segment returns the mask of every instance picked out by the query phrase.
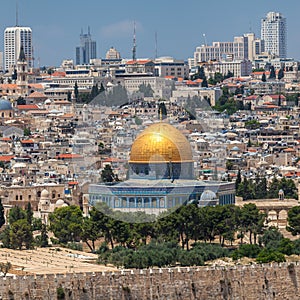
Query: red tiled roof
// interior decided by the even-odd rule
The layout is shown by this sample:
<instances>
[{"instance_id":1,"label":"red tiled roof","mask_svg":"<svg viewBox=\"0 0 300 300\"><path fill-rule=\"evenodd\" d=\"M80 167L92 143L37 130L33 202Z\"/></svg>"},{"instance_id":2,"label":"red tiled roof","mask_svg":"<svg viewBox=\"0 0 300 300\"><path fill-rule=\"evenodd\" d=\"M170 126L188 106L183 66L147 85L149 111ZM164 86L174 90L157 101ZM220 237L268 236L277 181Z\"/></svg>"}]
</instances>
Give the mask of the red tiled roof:
<instances>
[{"instance_id":1,"label":"red tiled roof","mask_svg":"<svg viewBox=\"0 0 300 300\"><path fill-rule=\"evenodd\" d=\"M268 71L260 71L256 72L252 72L253 75L263 75L264 72L266 74L264 75L268 75L271 73Z\"/></svg>"},{"instance_id":2,"label":"red tiled roof","mask_svg":"<svg viewBox=\"0 0 300 300\"><path fill-rule=\"evenodd\" d=\"M281 94L282 95L276 95L278 94L274 95L265 95L268 96L275 100L276 98L276 100L280 98L281 100L285 100L287 98L285 96Z\"/></svg>"},{"instance_id":3,"label":"red tiled roof","mask_svg":"<svg viewBox=\"0 0 300 300\"><path fill-rule=\"evenodd\" d=\"M197 85L197 83L190 80L187 80L186 83L188 85Z\"/></svg>"},{"instance_id":4,"label":"red tiled roof","mask_svg":"<svg viewBox=\"0 0 300 300\"><path fill-rule=\"evenodd\" d=\"M288 148L284 149L284 152L295 152L296 150L292 148Z\"/></svg>"},{"instance_id":5,"label":"red tiled roof","mask_svg":"<svg viewBox=\"0 0 300 300\"><path fill-rule=\"evenodd\" d=\"M74 114L70 113L66 113L63 115L62 115L58 117L63 119L64 118L73 118L74 116Z\"/></svg>"},{"instance_id":6,"label":"red tiled roof","mask_svg":"<svg viewBox=\"0 0 300 300\"><path fill-rule=\"evenodd\" d=\"M7 137L2 137L1 140L4 141L11 141L11 138Z\"/></svg>"},{"instance_id":7,"label":"red tiled roof","mask_svg":"<svg viewBox=\"0 0 300 300\"><path fill-rule=\"evenodd\" d=\"M0 161L5 162L7 162L14 158L14 156L12 155L3 155L5 156L0 156Z\"/></svg>"},{"instance_id":8,"label":"red tiled roof","mask_svg":"<svg viewBox=\"0 0 300 300\"><path fill-rule=\"evenodd\" d=\"M246 97L245 100L255 100L260 96L254 95L253 95Z\"/></svg>"},{"instance_id":9,"label":"red tiled roof","mask_svg":"<svg viewBox=\"0 0 300 300\"><path fill-rule=\"evenodd\" d=\"M31 114L47 114L50 112L47 110L29 110L28 113Z\"/></svg>"},{"instance_id":10,"label":"red tiled roof","mask_svg":"<svg viewBox=\"0 0 300 300\"><path fill-rule=\"evenodd\" d=\"M56 157L56 158L61 159L69 159L82 158L82 156L78 154L66 153L64 154L60 154L57 156Z\"/></svg>"},{"instance_id":11,"label":"red tiled roof","mask_svg":"<svg viewBox=\"0 0 300 300\"><path fill-rule=\"evenodd\" d=\"M70 185L78 185L78 182L76 181L71 181L67 183Z\"/></svg>"},{"instance_id":12,"label":"red tiled roof","mask_svg":"<svg viewBox=\"0 0 300 300\"><path fill-rule=\"evenodd\" d=\"M22 110L39 110L39 107L35 104L30 104L28 105L17 105L17 109Z\"/></svg>"},{"instance_id":13,"label":"red tiled roof","mask_svg":"<svg viewBox=\"0 0 300 300\"><path fill-rule=\"evenodd\" d=\"M24 144L31 144L35 142L32 140L21 140L21 143Z\"/></svg>"},{"instance_id":14,"label":"red tiled roof","mask_svg":"<svg viewBox=\"0 0 300 300\"><path fill-rule=\"evenodd\" d=\"M17 87L17 84L0 84L0 88L5 89L17 89L18 85Z\"/></svg>"},{"instance_id":15,"label":"red tiled roof","mask_svg":"<svg viewBox=\"0 0 300 300\"><path fill-rule=\"evenodd\" d=\"M112 158L114 157L110 158L106 158L103 162L118 162L121 161L117 158Z\"/></svg>"},{"instance_id":16,"label":"red tiled roof","mask_svg":"<svg viewBox=\"0 0 300 300\"><path fill-rule=\"evenodd\" d=\"M26 98L47 98L47 97L44 93L36 91L32 93Z\"/></svg>"},{"instance_id":17,"label":"red tiled roof","mask_svg":"<svg viewBox=\"0 0 300 300\"><path fill-rule=\"evenodd\" d=\"M35 83L27 85L30 87L28 88L33 88L43 90L43 85L41 84L33 84Z\"/></svg>"},{"instance_id":18,"label":"red tiled roof","mask_svg":"<svg viewBox=\"0 0 300 300\"><path fill-rule=\"evenodd\" d=\"M55 71L51 76L56 77L65 77L66 75L66 73L64 72Z\"/></svg>"},{"instance_id":19,"label":"red tiled roof","mask_svg":"<svg viewBox=\"0 0 300 300\"><path fill-rule=\"evenodd\" d=\"M67 100L57 100L52 103L53 105L58 104L66 104L70 105L73 103Z\"/></svg>"}]
</instances>

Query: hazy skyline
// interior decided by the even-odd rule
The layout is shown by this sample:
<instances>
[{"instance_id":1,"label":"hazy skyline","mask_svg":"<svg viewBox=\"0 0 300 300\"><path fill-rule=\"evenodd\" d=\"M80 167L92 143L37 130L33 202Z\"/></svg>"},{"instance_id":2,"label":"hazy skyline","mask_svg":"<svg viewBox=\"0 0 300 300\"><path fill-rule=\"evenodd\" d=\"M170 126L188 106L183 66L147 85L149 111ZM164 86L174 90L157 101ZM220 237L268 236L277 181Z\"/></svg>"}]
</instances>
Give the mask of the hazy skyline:
<instances>
[{"instance_id":1,"label":"hazy skyline","mask_svg":"<svg viewBox=\"0 0 300 300\"><path fill-rule=\"evenodd\" d=\"M125 58L131 58L133 27L133 22L136 21L137 49L137 58L155 57L155 32L157 32L158 56L172 56L178 59L186 59L193 56L196 47L204 43L203 33L209 45L214 41L232 41L234 36L238 36L251 31L260 37L260 20L270 11L280 12L287 18L288 38L288 56L300 60L300 41L298 37L298 28L300 28L300 20L298 16L300 5L300 0L290 0L288 5L280 0L273 0L270 4L268 1L254 0L248 4L242 1L232 0L227 2L218 0L206 2L197 0L186 2L175 0L171 2L154 0L143 2L135 0L121 1L117 0L113 2L92 0L81 1L77 0L69 1L62 1L18 0L18 25L31 27L33 32L33 38L35 66L54 66L60 65L63 59L75 59L75 47L79 45L79 36L82 28L85 33L90 25L92 37L97 43L97 57L104 57L107 50L112 46L121 52L121 56ZM16 0L2 2L1 9L1 37L0 50L3 51L3 34L5 27L16 26Z\"/></svg>"}]
</instances>

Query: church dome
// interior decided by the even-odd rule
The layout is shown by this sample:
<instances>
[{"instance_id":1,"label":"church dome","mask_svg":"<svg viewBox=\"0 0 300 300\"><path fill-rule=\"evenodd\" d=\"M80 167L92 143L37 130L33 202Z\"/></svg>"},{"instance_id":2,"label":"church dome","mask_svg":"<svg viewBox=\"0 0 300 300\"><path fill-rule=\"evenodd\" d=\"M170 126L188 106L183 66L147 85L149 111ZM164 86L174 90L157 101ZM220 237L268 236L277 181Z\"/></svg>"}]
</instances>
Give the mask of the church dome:
<instances>
[{"instance_id":1,"label":"church dome","mask_svg":"<svg viewBox=\"0 0 300 300\"><path fill-rule=\"evenodd\" d=\"M65 203L62 199L58 199L56 202L56 206L60 206L59 207L63 205Z\"/></svg>"},{"instance_id":2,"label":"church dome","mask_svg":"<svg viewBox=\"0 0 300 300\"><path fill-rule=\"evenodd\" d=\"M45 199L49 198L49 192L45 189L43 190L42 190L41 194L41 198Z\"/></svg>"},{"instance_id":3,"label":"church dome","mask_svg":"<svg viewBox=\"0 0 300 300\"><path fill-rule=\"evenodd\" d=\"M0 99L0 111L7 110L12 110L12 106L10 102L11 101L9 101L5 99Z\"/></svg>"},{"instance_id":4,"label":"church dome","mask_svg":"<svg viewBox=\"0 0 300 300\"><path fill-rule=\"evenodd\" d=\"M132 146L130 155L130 159L129 163L151 163L172 162L177 163L188 162L192 162L193 160L191 148L189 143L185 136L178 130L174 127L169 124L165 123L157 123L150 126L146 129L137 137Z\"/></svg>"}]
</instances>

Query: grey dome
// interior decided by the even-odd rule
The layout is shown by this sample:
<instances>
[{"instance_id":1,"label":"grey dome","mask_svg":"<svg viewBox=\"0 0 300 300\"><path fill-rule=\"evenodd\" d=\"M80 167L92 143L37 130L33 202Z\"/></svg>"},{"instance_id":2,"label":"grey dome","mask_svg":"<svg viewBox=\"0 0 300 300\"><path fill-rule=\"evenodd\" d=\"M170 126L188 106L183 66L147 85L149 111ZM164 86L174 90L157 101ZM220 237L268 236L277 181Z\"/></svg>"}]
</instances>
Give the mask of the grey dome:
<instances>
[{"instance_id":1,"label":"grey dome","mask_svg":"<svg viewBox=\"0 0 300 300\"><path fill-rule=\"evenodd\" d=\"M217 197L215 193L213 191L209 190L205 190L202 194L200 198L200 201L209 201L213 200L218 198Z\"/></svg>"},{"instance_id":2,"label":"grey dome","mask_svg":"<svg viewBox=\"0 0 300 300\"><path fill-rule=\"evenodd\" d=\"M12 110L12 106L10 102L10 101L4 99L0 99L0 111L7 110Z\"/></svg>"}]
</instances>

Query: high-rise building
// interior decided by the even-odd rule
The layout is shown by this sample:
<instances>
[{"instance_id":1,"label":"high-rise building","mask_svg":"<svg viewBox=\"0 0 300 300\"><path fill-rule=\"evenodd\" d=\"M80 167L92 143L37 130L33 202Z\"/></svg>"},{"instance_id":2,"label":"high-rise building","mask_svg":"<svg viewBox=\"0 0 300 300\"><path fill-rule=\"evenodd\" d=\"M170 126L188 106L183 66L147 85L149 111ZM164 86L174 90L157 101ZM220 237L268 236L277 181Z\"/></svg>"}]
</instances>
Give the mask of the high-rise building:
<instances>
[{"instance_id":1,"label":"high-rise building","mask_svg":"<svg viewBox=\"0 0 300 300\"><path fill-rule=\"evenodd\" d=\"M281 13L273 12L269 12L266 17L261 20L261 38L264 42L265 51L280 58L287 58L287 34L286 19Z\"/></svg>"},{"instance_id":2,"label":"high-rise building","mask_svg":"<svg viewBox=\"0 0 300 300\"><path fill-rule=\"evenodd\" d=\"M255 60L257 56L261 54L264 50L264 42L260 39L256 38L254 33L247 33L243 35L248 39L248 59L251 61Z\"/></svg>"},{"instance_id":3,"label":"high-rise building","mask_svg":"<svg viewBox=\"0 0 300 300\"><path fill-rule=\"evenodd\" d=\"M80 46L76 47L76 65L85 64L89 64L91 59L95 59L96 57L96 41L93 41L90 33L90 29L88 26L88 33L85 33L81 32L80 37Z\"/></svg>"},{"instance_id":4,"label":"high-rise building","mask_svg":"<svg viewBox=\"0 0 300 300\"><path fill-rule=\"evenodd\" d=\"M17 26L15 27L9 27L5 29L4 34L4 52L5 70L11 70L16 67L17 61L19 57L20 53L21 46L23 46L24 51L25 55L28 65L28 67L32 67L33 61L32 35L32 31L30 27L23 27Z\"/></svg>"}]
</instances>

